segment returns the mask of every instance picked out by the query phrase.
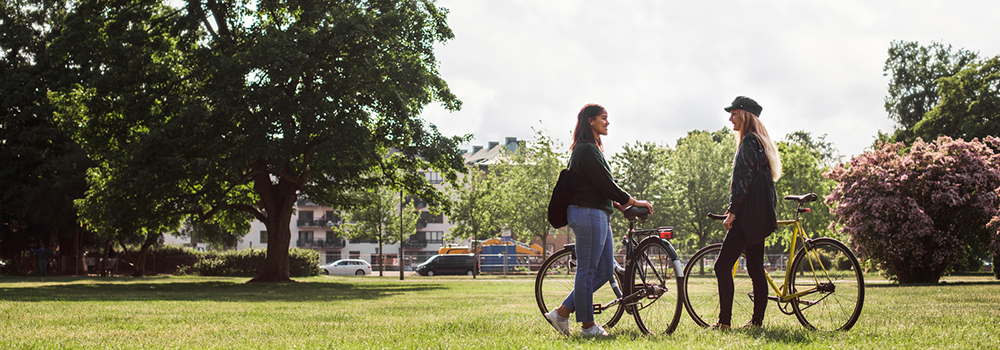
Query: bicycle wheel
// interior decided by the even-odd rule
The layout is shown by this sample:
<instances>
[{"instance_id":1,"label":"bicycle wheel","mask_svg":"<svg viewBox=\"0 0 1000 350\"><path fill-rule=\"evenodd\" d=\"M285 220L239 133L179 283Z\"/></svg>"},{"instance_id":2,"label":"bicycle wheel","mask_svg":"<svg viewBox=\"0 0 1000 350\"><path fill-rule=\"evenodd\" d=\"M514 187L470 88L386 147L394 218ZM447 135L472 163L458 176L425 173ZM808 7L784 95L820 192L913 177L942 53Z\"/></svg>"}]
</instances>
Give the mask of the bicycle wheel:
<instances>
[{"instance_id":1,"label":"bicycle wheel","mask_svg":"<svg viewBox=\"0 0 1000 350\"><path fill-rule=\"evenodd\" d=\"M859 318L864 303L864 283L863 274L856 257L842 242L829 238L820 238L811 241L811 247L797 251L792 268L794 274L791 278L792 292L815 290L815 292L804 295L792 302L793 312L803 326L812 329L828 331L833 330L849 330Z\"/></svg>"},{"instance_id":2,"label":"bicycle wheel","mask_svg":"<svg viewBox=\"0 0 1000 350\"><path fill-rule=\"evenodd\" d=\"M722 243L704 247L688 260L684 269L684 285L685 297L684 302L685 308L694 322L702 327L706 327L717 322L720 314L720 303L718 283L714 269L715 262L721 250ZM734 270L734 293L732 315L732 320L748 320L752 317L753 309L753 303L750 295L753 289L752 282L745 268L745 258L741 255Z\"/></svg>"},{"instance_id":3,"label":"bicycle wheel","mask_svg":"<svg viewBox=\"0 0 1000 350\"><path fill-rule=\"evenodd\" d=\"M562 304L574 288L576 272L576 262L572 248L565 248L553 254L543 262L536 275L535 292L536 301L540 311L543 315ZM595 309L594 321L600 324L606 329L612 328L620 319L625 310L617 303L610 308L599 313ZM594 293L593 299L594 303L606 304L618 298L610 285L605 285ZM571 315L571 321L575 319Z\"/></svg>"},{"instance_id":4,"label":"bicycle wheel","mask_svg":"<svg viewBox=\"0 0 1000 350\"><path fill-rule=\"evenodd\" d=\"M634 261L630 261L626 270L627 282L626 293L630 295L639 293L640 298L635 300L636 304L625 306L633 315L641 331L651 334L670 334L675 330L682 312L683 288L683 278L677 278L671 254L667 250L674 250L657 237L644 239L636 248Z\"/></svg>"}]
</instances>

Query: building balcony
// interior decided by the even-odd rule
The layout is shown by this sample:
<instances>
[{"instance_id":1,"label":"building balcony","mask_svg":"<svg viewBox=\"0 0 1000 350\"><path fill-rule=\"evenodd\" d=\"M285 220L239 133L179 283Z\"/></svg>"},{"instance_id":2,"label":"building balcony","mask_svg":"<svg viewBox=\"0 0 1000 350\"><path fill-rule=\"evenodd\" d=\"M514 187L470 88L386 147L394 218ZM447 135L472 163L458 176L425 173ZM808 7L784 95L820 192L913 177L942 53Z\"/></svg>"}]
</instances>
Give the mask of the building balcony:
<instances>
[{"instance_id":1,"label":"building balcony","mask_svg":"<svg viewBox=\"0 0 1000 350\"><path fill-rule=\"evenodd\" d=\"M405 248L426 248L428 243L427 240L420 240L409 238L402 242L402 247Z\"/></svg>"},{"instance_id":2,"label":"building balcony","mask_svg":"<svg viewBox=\"0 0 1000 350\"><path fill-rule=\"evenodd\" d=\"M310 200L306 199L299 199L296 201L296 205L301 207L302 206L320 206L320 205L315 203Z\"/></svg>"},{"instance_id":3,"label":"building balcony","mask_svg":"<svg viewBox=\"0 0 1000 350\"><path fill-rule=\"evenodd\" d=\"M346 246L346 240L339 238L327 240L322 239L310 240L297 240L296 246L300 248L342 248Z\"/></svg>"},{"instance_id":4,"label":"building balcony","mask_svg":"<svg viewBox=\"0 0 1000 350\"><path fill-rule=\"evenodd\" d=\"M335 227L339 226L339 220L329 220L325 219L313 220L300 220L302 219L296 221L297 227L311 227L324 228Z\"/></svg>"}]
</instances>

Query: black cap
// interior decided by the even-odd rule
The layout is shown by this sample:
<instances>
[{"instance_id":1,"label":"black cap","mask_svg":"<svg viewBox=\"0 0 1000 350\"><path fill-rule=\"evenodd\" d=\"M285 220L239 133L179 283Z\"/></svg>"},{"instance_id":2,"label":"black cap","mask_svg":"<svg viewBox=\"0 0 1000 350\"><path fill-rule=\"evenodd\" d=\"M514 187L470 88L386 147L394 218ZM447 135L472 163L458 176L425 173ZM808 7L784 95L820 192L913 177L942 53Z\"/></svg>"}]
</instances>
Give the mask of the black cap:
<instances>
[{"instance_id":1,"label":"black cap","mask_svg":"<svg viewBox=\"0 0 1000 350\"><path fill-rule=\"evenodd\" d=\"M762 108L756 101L751 98L744 96L737 96L729 107L725 107L724 110L729 113L733 109L740 109L748 111L758 116L759 117L761 113Z\"/></svg>"}]
</instances>

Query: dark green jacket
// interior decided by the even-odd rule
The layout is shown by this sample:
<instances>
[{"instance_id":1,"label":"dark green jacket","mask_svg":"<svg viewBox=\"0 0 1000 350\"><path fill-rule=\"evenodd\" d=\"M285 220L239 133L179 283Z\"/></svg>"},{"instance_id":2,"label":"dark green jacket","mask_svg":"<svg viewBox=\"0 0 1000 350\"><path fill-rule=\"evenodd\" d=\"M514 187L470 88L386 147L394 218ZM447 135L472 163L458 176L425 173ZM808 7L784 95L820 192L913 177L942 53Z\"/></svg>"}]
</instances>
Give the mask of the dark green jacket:
<instances>
[{"instance_id":1,"label":"dark green jacket","mask_svg":"<svg viewBox=\"0 0 1000 350\"><path fill-rule=\"evenodd\" d=\"M612 201L624 204L632 197L618 186L611 175L609 166L604 157L602 151L593 143L578 143L574 148L571 155L569 167L572 174L573 194L569 200L570 205L604 210L610 216L614 209Z\"/></svg>"}]
</instances>

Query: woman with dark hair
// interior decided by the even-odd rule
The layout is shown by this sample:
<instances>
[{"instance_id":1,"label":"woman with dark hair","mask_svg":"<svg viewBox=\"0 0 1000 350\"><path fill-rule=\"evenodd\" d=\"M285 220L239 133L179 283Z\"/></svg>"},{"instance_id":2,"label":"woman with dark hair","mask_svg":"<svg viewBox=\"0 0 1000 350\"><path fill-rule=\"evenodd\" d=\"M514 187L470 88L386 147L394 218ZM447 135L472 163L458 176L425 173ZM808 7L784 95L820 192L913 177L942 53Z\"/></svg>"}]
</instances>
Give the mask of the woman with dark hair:
<instances>
[{"instance_id":1,"label":"woman with dark hair","mask_svg":"<svg viewBox=\"0 0 1000 350\"><path fill-rule=\"evenodd\" d=\"M724 223L727 232L722 248L714 266L718 282L720 305L719 321L711 328L722 330L730 329L734 292L734 282L731 272L741 253L745 256L747 269L753 284L754 305L752 317L744 327L761 327L767 304L768 286L763 265L764 251L764 239L777 229L775 210L776 202L774 183L780 178L782 167L777 148L759 118L762 108L754 99L739 95L725 111L730 113L729 119L737 133L737 150L733 163L730 202Z\"/></svg>"},{"instance_id":2,"label":"woman with dark hair","mask_svg":"<svg viewBox=\"0 0 1000 350\"><path fill-rule=\"evenodd\" d=\"M611 175L610 168L603 155L602 135L607 135L609 125L607 112L601 105L588 104L578 113L576 127L574 131L569 168L573 179L572 183L573 191L567 211L568 225L574 232L576 239L577 272L574 289L560 306L545 315L548 320L561 334L570 334L568 316L576 310L576 322L582 322L581 336L608 336L602 326L595 323L593 315L593 293L611 279L614 266L614 247L609 218L614 209L624 210L631 206L646 207L652 212L652 204L634 199L617 185Z\"/></svg>"}]
</instances>

